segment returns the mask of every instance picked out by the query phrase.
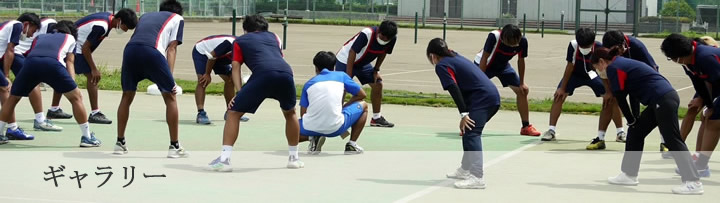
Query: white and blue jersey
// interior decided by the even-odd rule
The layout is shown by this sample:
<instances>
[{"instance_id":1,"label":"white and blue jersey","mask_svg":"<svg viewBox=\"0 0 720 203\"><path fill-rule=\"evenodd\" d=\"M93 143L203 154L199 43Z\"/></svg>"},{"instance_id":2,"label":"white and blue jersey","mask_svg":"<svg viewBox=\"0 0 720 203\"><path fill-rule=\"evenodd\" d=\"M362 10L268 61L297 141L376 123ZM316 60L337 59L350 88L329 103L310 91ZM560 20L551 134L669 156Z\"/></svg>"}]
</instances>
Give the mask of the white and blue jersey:
<instances>
[{"instance_id":1,"label":"white and blue jersey","mask_svg":"<svg viewBox=\"0 0 720 203\"><path fill-rule=\"evenodd\" d=\"M23 26L21 22L15 20L11 20L0 24L0 58L4 57L5 52L9 43L12 43L17 46L20 42L21 34L22 34Z\"/></svg>"},{"instance_id":2,"label":"white and blue jersey","mask_svg":"<svg viewBox=\"0 0 720 203\"><path fill-rule=\"evenodd\" d=\"M346 74L342 72L330 71L323 69L319 74L311 79L305 84L301 94L300 106L306 108L306 112L300 120L301 132L302 136L336 136L344 132L354 124L364 114L364 106L358 102L343 107L342 101L345 90L353 95L357 95L361 90L361 86L355 82Z\"/></svg>"},{"instance_id":3,"label":"white and blue jersey","mask_svg":"<svg viewBox=\"0 0 720 203\"><path fill-rule=\"evenodd\" d=\"M108 12L103 12L92 14L82 18L75 22L78 32L78 36L75 53L78 54L82 54L82 47L86 42L91 44L91 51L94 51L100 44L104 39L104 38L109 36L110 24L113 18L112 14Z\"/></svg>"},{"instance_id":4,"label":"white and blue jersey","mask_svg":"<svg viewBox=\"0 0 720 203\"><path fill-rule=\"evenodd\" d=\"M379 56L385 54L392 54L397 38L393 38L388 44L384 45L379 44L377 41L379 29L378 27L369 27L364 29L346 42L338 53L336 57L339 62L346 64L349 56L349 51L353 50L356 54L354 66L359 68L371 63L373 61Z\"/></svg>"},{"instance_id":5,"label":"white and blue jersey","mask_svg":"<svg viewBox=\"0 0 720 203\"><path fill-rule=\"evenodd\" d=\"M37 36L33 42L31 49L29 51L28 58L35 57L49 57L54 58L64 66L66 66L65 59L68 53L72 54L75 48L76 41L74 37L71 35L63 33L55 33L51 34L48 34Z\"/></svg>"},{"instance_id":6,"label":"white and blue jersey","mask_svg":"<svg viewBox=\"0 0 720 203\"><path fill-rule=\"evenodd\" d=\"M231 75L231 69L230 65L232 59L233 43L236 37L232 35L211 35L197 42L194 47L192 54L193 61L195 66L196 72L199 75L205 74L208 59L216 58L216 60L213 69L216 74L223 75ZM215 52L215 57L210 53Z\"/></svg>"},{"instance_id":7,"label":"white and blue jersey","mask_svg":"<svg viewBox=\"0 0 720 203\"><path fill-rule=\"evenodd\" d=\"M41 24L40 29L39 29L35 32L31 38L26 38L25 40L21 40L17 46L15 46L14 51L15 54L27 55L29 53L27 53L30 48L35 37L36 37L43 34L51 33L57 23L58 22L54 19L50 18L45 18L41 19Z\"/></svg>"},{"instance_id":8,"label":"white and blue jersey","mask_svg":"<svg viewBox=\"0 0 720 203\"><path fill-rule=\"evenodd\" d=\"M163 11L157 12L147 13L141 16L134 33L128 43L129 44L143 45L153 47L159 51L164 56L166 56L166 50L169 44L173 41L177 41L178 45L182 44L184 21L183 17L177 14L170 12Z\"/></svg>"}]
</instances>

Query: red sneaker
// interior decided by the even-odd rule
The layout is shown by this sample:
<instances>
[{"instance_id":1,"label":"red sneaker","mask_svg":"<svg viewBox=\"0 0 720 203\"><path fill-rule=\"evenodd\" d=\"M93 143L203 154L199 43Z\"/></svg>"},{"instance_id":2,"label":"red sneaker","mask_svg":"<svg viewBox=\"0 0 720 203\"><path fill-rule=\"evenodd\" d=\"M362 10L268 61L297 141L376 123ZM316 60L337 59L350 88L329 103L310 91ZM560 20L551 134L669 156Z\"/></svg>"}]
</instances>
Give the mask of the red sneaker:
<instances>
[{"instance_id":1,"label":"red sneaker","mask_svg":"<svg viewBox=\"0 0 720 203\"><path fill-rule=\"evenodd\" d=\"M528 125L528 126L521 128L521 132L520 133L521 135L532 136L540 136L542 133L534 128L532 125Z\"/></svg>"}]
</instances>

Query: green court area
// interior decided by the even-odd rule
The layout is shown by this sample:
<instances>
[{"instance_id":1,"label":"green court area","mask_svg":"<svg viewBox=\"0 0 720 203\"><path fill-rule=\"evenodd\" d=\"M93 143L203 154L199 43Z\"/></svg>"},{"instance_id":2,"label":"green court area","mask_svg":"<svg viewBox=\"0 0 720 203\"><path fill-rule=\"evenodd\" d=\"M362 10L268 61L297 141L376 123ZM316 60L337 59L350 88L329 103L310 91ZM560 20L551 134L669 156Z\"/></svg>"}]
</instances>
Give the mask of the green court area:
<instances>
[{"instance_id":1,"label":"green court area","mask_svg":"<svg viewBox=\"0 0 720 203\"><path fill-rule=\"evenodd\" d=\"M22 100L16 112L20 125L36 136L35 141L14 141L0 147L3 163L0 181L6 188L0 191L0 202L290 202L530 202L541 200L563 202L593 202L622 201L630 198L658 202L672 200L698 202L709 202L720 197L720 180L714 176L704 180L706 195L683 198L670 194L670 188L680 183L679 176L674 175L674 161L661 159L656 149L658 135L655 131L648 138L639 187L624 187L608 185L604 179L619 173L623 143L609 143L607 151L585 151L584 147L595 134L597 116L563 115L558 126L560 142L539 143L538 138L519 136L520 121L517 112L501 111L487 124L483 140L485 161L485 177L489 187L484 190L456 190L444 175L459 166L462 150L457 127L457 109L390 105L383 106L383 114L397 125L394 129L367 127L358 143L367 151L361 155L343 155L344 140L338 138L328 139L322 153L316 156L304 155L306 143L301 143L301 159L307 164L303 170L286 170L287 154L283 120L276 101L267 100L249 122L241 124L240 135L232 157L233 173L218 173L204 170L205 165L219 155L225 105L221 96L208 96L206 108L214 125L201 126L194 123L196 113L193 96L186 94L179 97L181 143L192 155L185 159L165 159L168 144L167 127L164 121L164 105L160 96L150 96L140 92L133 103L127 136L130 153L122 156L111 155L116 133L116 125L92 125L91 129L104 142L102 147L87 149L78 148L80 132L73 120L59 120L54 123L66 127L62 133L30 131L32 114L27 100ZM121 92L101 91L101 108L113 121ZM538 129L545 131L548 114L531 112L531 118ZM45 181L52 165L56 171L62 164L65 168L56 188L52 180ZM115 173L101 188L99 186L107 176L95 174L108 171ZM79 187L74 173L87 174ZM162 178L147 178L143 175L167 175ZM720 159L712 158L710 166L716 166ZM43 101L49 102L50 94L46 90ZM62 106L69 112L69 104L64 100ZM694 143L693 135L687 143ZM113 169L100 170L99 166Z\"/></svg>"}]
</instances>

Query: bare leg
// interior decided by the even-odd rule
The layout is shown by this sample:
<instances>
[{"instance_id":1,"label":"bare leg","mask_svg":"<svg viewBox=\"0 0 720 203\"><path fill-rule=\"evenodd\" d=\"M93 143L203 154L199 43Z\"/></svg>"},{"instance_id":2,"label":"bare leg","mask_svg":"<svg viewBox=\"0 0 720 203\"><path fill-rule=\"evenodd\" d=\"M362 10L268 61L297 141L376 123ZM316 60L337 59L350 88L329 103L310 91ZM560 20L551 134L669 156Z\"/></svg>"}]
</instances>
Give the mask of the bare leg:
<instances>
[{"instance_id":1,"label":"bare leg","mask_svg":"<svg viewBox=\"0 0 720 203\"><path fill-rule=\"evenodd\" d=\"M351 132L351 136L350 140L353 141L357 141L364 128L367 118L368 111L368 107L367 103L363 102L361 102L363 109L364 110L362 115L355 124L353 124Z\"/></svg>"},{"instance_id":2,"label":"bare leg","mask_svg":"<svg viewBox=\"0 0 720 203\"><path fill-rule=\"evenodd\" d=\"M564 94L566 95L560 97L556 97L553 101L553 103L551 107L550 118L549 125L552 126L556 126L562 111L562 107L564 102L567 97L567 94Z\"/></svg>"},{"instance_id":3,"label":"bare leg","mask_svg":"<svg viewBox=\"0 0 720 203\"><path fill-rule=\"evenodd\" d=\"M223 134L223 145L227 145L232 146L234 145L238 137L240 121L240 118L246 113L244 112L237 112L232 110L228 110L228 115L227 119L225 123Z\"/></svg>"},{"instance_id":4,"label":"bare leg","mask_svg":"<svg viewBox=\"0 0 720 203\"><path fill-rule=\"evenodd\" d=\"M299 142L299 123L298 118L297 118L295 109L294 108L286 111L282 111L286 121L286 135L288 146L297 146Z\"/></svg>"},{"instance_id":5,"label":"bare leg","mask_svg":"<svg viewBox=\"0 0 720 203\"><path fill-rule=\"evenodd\" d=\"M42 105L42 97L39 86L37 86L30 92L29 97L29 99L34 113L39 113L43 112Z\"/></svg>"},{"instance_id":6,"label":"bare leg","mask_svg":"<svg viewBox=\"0 0 720 203\"><path fill-rule=\"evenodd\" d=\"M72 106L73 114L76 115L86 115L86 111L82 102L82 95L79 89L78 90L77 88L69 92L65 93L64 94L67 99L68 99ZM88 117L82 116L75 116L75 119L78 124L83 124L88 122Z\"/></svg>"},{"instance_id":7,"label":"bare leg","mask_svg":"<svg viewBox=\"0 0 720 203\"><path fill-rule=\"evenodd\" d=\"M234 84L232 78L226 75L220 75L220 76L224 81L224 96L226 103L227 104L231 103L230 102L234 97L236 93L234 88Z\"/></svg>"},{"instance_id":8,"label":"bare leg","mask_svg":"<svg viewBox=\"0 0 720 203\"><path fill-rule=\"evenodd\" d=\"M521 119L521 121L529 122L529 104L527 94L525 94L521 91L519 87L515 86L510 86L511 89L515 92L516 96L516 102Z\"/></svg>"},{"instance_id":9,"label":"bare leg","mask_svg":"<svg viewBox=\"0 0 720 203\"><path fill-rule=\"evenodd\" d=\"M612 117L612 119L617 129L618 128L622 128L623 126L622 114L619 108L619 107L615 101Z\"/></svg>"},{"instance_id":10,"label":"bare leg","mask_svg":"<svg viewBox=\"0 0 720 203\"><path fill-rule=\"evenodd\" d=\"M117 128L118 138L124 138L125 136L125 131L127 126L127 122L129 117L129 113L130 106L132 103L134 99L134 97L136 93L135 91L124 91L122 95L121 101L119 105L117 114L118 126Z\"/></svg>"},{"instance_id":11,"label":"bare leg","mask_svg":"<svg viewBox=\"0 0 720 203\"><path fill-rule=\"evenodd\" d=\"M62 94L55 92L53 92L53 98L52 96L51 106L58 106L60 105L60 101L62 97Z\"/></svg>"},{"instance_id":12,"label":"bare leg","mask_svg":"<svg viewBox=\"0 0 720 203\"><path fill-rule=\"evenodd\" d=\"M683 119L680 128L681 136L684 142L686 140L692 130L695 120L696 117L701 109L699 108L690 108L689 110L688 108L686 115Z\"/></svg>"},{"instance_id":13,"label":"bare leg","mask_svg":"<svg viewBox=\"0 0 720 203\"><path fill-rule=\"evenodd\" d=\"M603 108L602 108L599 120L598 131L607 131L607 129L609 125L613 115L615 109L617 109L617 105L616 103L612 98L608 103L603 102Z\"/></svg>"},{"instance_id":14,"label":"bare leg","mask_svg":"<svg viewBox=\"0 0 720 203\"><path fill-rule=\"evenodd\" d=\"M173 93L162 93L163 98L166 106L166 119L169 130L170 138L170 142L174 142L178 141L179 121L179 115L177 105L176 95Z\"/></svg>"},{"instance_id":15,"label":"bare leg","mask_svg":"<svg viewBox=\"0 0 720 203\"><path fill-rule=\"evenodd\" d=\"M14 118L12 118L14 115L14 111L18 102L19 102L22 97L10 95L5 101L2 105L2 109L0 111L0 119L1 121L5 121L6 123L10 123L14 122Z\"/></svg>"},{"instance_id":16,"label":"bare leg","mask_svg":"<svg viewBox=\"0 0 720 203\"><path fill-rule=\"evenodd\" d=\"M381 111L382 96L383 86L382 82L376 82L378 83L373 83L369 84L371 87L371 99L373 111L373 113L380 113Z\"/></svg>"},{"instance_id":17,"label":"bare leg","mask_svg":"<svg viewBox=\"0 0 720 203\"><path fill-rule=\"evenodd\" d=\"M87 90L91 107L91 110L98 110L99 108L98 96L99 94L98 92L99 88L97 84L91 84L88 79L87 86ZM87 78L91 78L92 77L90 73L86 73L85 76ZM86 115L88 114L84 114L82 115Z\"/></svg>"},{"instance_id":18,"label":"bare leg","mask_svg":"<svg viewBox=\"0 0 720 203\"><path fill-rule=\"evenodd\" d=\"M205 98L206 94L206 89L203 85L198 82L197 85L196 86L195 95L194 93L197 108L198 110L203 109L204 109ZM199 81L202 76L203 75L197 75L198 77L198 81Z\"/></svg>"}]
</instances>

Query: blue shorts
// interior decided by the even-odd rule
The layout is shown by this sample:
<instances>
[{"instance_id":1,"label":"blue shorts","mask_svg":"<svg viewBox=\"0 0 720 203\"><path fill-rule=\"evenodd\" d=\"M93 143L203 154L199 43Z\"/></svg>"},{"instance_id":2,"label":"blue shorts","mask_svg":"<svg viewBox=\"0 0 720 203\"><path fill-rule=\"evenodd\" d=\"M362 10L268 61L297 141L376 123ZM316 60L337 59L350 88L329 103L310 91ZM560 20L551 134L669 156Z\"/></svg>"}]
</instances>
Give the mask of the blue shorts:
<instances>
[{"instance_id":1,"label":"blue shorts","mask_svg":"<svg viewBox=\"0 0 720 203\"><path fill-rule=\"evenodd\" d=\"M60 63L57 59L49 57L32 57L25 60L24 68L17 73L11 89L11 95L18 96L28 96L29 94L39 83L44 82L53 88L57 93L67 93L77 88L77 85L68 72L65 66Z\"/></svg>"},{"instance_id":2,"label":"blue shorts","mask_svg":"<svg viewBox=\"0 0 720 203\"><path fill-rule=\"evenodd\" d=\"M252 75L237 94L234 99L234 105L228 109L236 112L255 113L258 108L266 98L270 98L278 100L282 110L287 111L295 108L296 102L296 92L295 85L292 73L277 71L254 72Z\"/></svg>"},{"instance_id":3,"label":"blue shorts","mask_svg":"<svg viewBox=\"0 0 720 203\"><path fill-rule=\"evenodd\" d=\"M137 91L137 86L139 82L145 79L148 79L156 84L161 92L166 93L171 93L175 85L175 82L166 58L158 50L153 47L135 44L128 44L125 48L123 56L121 75L121 82L123 91Z\"/></svg>"},{"instance_id":4,"label":"blue shorts","mask_svg":"<svg viewBox=\"0 0 720 203\"><path fill-rule=\"evenodd\" d=\"M375 71L373 66L369 64L368 64L361 67L354 66L353 69L353 75L358 78L362 85L368 84L375 83ZM336 64L335 71L344 72L346 72L347 66L347 65L337 60ZM377 81L380 82L382 81Z\"/></svg>"},{"instance_id":5,"label":"blue shorts","mask_svg":"<svg viewBox=\"0 0 720 203\"><path fill-rule=\"evenodd\" d=\"M571 75L566 86L565 91L570 96L574 95L573 94L575 89L582 86L587 86L591 88L595 94L596 97L600 97L605 94L605 88L603 84L601 78L597 77L591 80L590 79L580 78L577 76ZM562 84L562 79L558 85L559 89Z\"/></svg>"},{"instance_id":6,"label":"blue shorts","mask_svg":"<svg viewBox=\"0 0 720 203\"><path fill-rule=\"evenodd\" d=\"M197 75L201 75L205 74L208 57L205 55L201 54L193 47L192 56ZM220 58L216 60L215 64L212 70L217 75L230 75L232 67L231 66L231 60L225 56L224 58Z\"/></svg>"},{"instance_id":7,"label":"blue shorts","mask_svg":"<svg viewBox=\"0 0 720 203\"><path fill-rule=\"evenodd\" d=\"M485 71L485 73L489 79L491 79L497 76L503 86L504 87L512 86L519 87L520 85L520 79L518 75L515 71L513 67L508 63L505 68L501 69L489 69Z\"/></svg>"},{"instance_id":8,"label":"blue shorts","mask_svg":"<svg viewBox=\"0 0 720 203\"><path fill-rule=\"evenodd\" d=\"M715 97L713 101L713 106L712 110L713 110L712 114L708 116L709 115L704 115L709 117L707 118L710 120L720 120L720 97Z\"/></svg>"},{"instance_id":9,"label":"blue shorts","mask_svg":"<svg viewBox=\"0 0 720 203\"><path fill-rule=\"evenodd\" d=\"M25 58L23 55L19 54L15 54L13 62L11 66L11 70L14 75L17 76L22 68L24 64ZM9 85L8 81L4 79L0 81L0 86L5 87ZM9 77L4 75L4 72L0 71L0 75L4 78ZM4 59L0 60L0 64L4 64Z\"/></svg>"},{"instance_id":10,"label":"blue shorts","mask_svg":"<svg viewBox=\"0 0 720 203\"><path fill-rule=\"evenodd\" d=\"M91 69L88 63L83 54L75 54L74 65L76 74L86 74L91 72Z\"/></svg>"},{"instance_id":11,"label":"blue shorts","mask_svg":"<svg viewBox=\"0 0 720 203\"><path fill-rule=\"evenodd\" d=\"M342 134L349 129L360 119L364 112L363 105L359 102L355 102L348 106L343 108L342 112L345 119L343 125L336 131L332 133L328 134L319 133L312 131L304 129L302 119L300 119L300 135L305 136L317 136L334 137L338 136Z\"/></svg>"}]
</instances>

